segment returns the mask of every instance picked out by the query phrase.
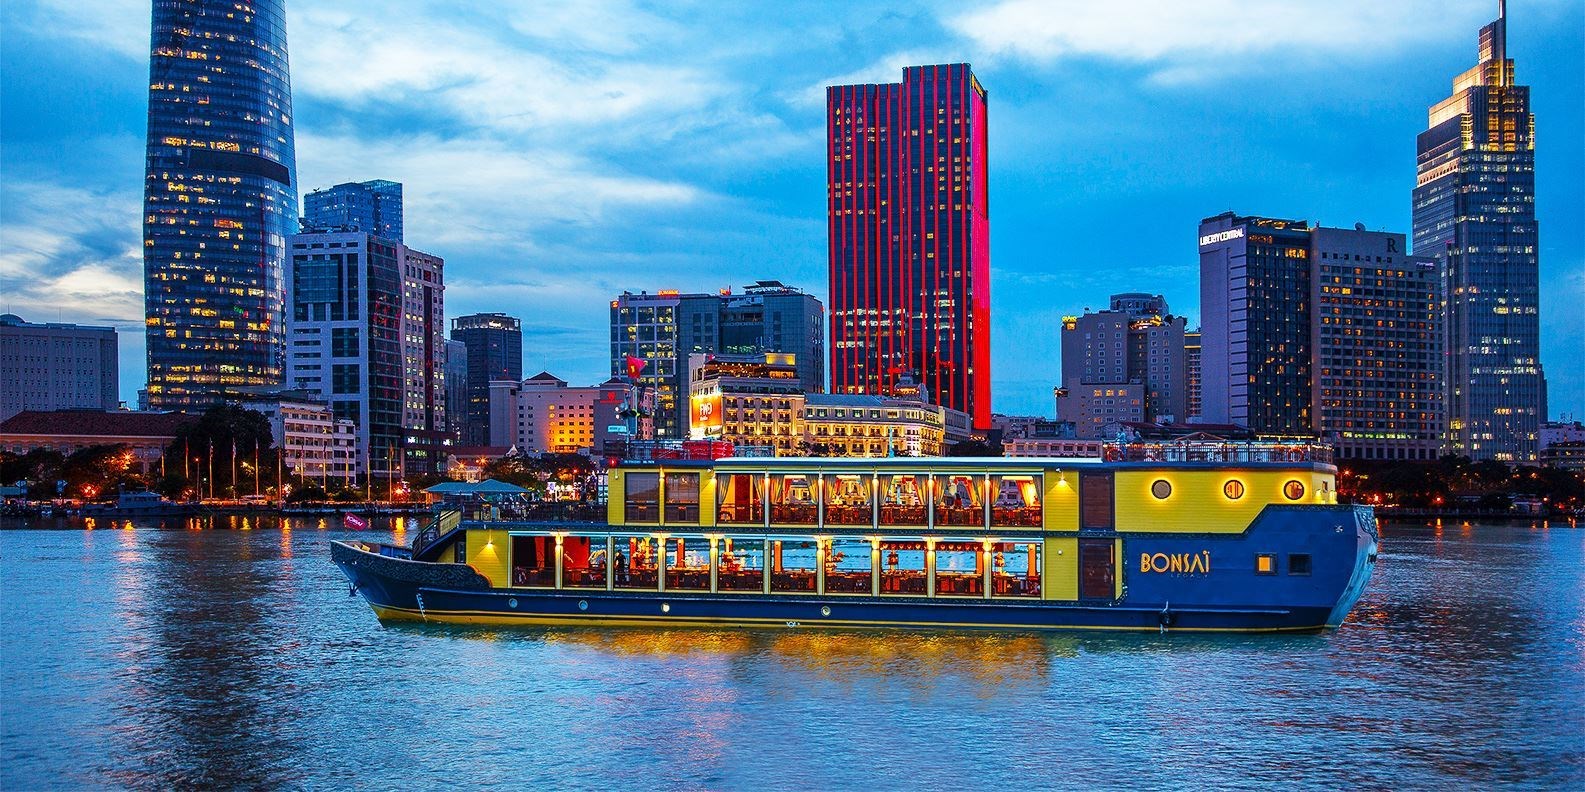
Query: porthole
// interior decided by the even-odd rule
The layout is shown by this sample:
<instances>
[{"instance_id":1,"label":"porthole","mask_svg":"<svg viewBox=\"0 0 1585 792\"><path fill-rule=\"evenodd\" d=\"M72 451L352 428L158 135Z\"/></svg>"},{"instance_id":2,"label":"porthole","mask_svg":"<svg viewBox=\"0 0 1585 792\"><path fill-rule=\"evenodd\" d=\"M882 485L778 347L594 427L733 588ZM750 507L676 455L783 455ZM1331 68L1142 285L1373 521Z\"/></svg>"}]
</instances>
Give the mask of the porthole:
<instances>
[{"instance_id":1,"label":"porthole","mask_svg":"<svg viewBox=\"0 0 1585 792\"><path fill-rule=\"evenodd\" d=\"M1164 479L1158 479L1151 484L1151 492L1154 497L1158 499L1166 499L1171 495L1172 489L1171 483Z\"/></svg>"},{"instance_id":2,"label":"porthole","mask_svg":"<svg viewBox=\"0 0 1585 792\"><path fill-rule=\"evenodd\" d=\"M1302 498L1305 493L1305 487L1302 482L1295 480L1290 480L1285 483L1283 491L1286 498L1296 501Z\"/></svg>"},{"instance_id":3,"label":"porthole","mask_svg":"<svg viewBox=\"0 0 1585 792\"><path fill-rule=\"evenodd\" d=\"M515 597L513 598L509 598L507 603L509 607L514 609L518 607L518 601Z\"/></svg>"},{"instance_id":4,"label":"porthole","mask_svg":"<svg viewBox=\"0 0 1585 792\"><path fill-rule=\"evenodd\" d=\"M580 611L586 611L588 608L588 604L587 600L579 600L578 607Z\"/></svg>"},{"instance_id":5,"label":"porthole","mask_svg":"<svg viewBox=\"0 0 1585 792\"><path fill-rule=\"evenodd\" d=\"M822 616L830 617L831 611L829 606L822 606L820 611Z\"/></svg>"},{"instance_id":6,"label":"porthole","mask_svg":"<svg viewBox=\"0 0 1585 792\"><path fill-rule=\"evenodd\" d=\"M662 613L669 613L670 609L669 603L662 603L661 607Z\"/></svg>"},{"instance_id":7,"label":"porthole","mask_svg":"<svg viewBox=\"0 0 1585 792\"><path fill-rule=\"evenodd\" d=\"M1231 500L1238 500L1243 496L1245 489L1242 482L1236 479L1227 481L1224 486L1224 495Z\"/></svg>"}]
</instances>

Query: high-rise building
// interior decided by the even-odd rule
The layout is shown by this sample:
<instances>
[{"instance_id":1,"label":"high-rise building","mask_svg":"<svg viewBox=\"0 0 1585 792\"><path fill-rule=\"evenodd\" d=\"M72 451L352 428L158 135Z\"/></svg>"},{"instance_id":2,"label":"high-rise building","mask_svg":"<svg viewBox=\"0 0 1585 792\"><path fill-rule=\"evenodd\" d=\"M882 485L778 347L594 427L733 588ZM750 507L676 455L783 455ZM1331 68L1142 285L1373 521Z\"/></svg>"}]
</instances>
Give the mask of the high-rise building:
<instances>
[{"instance_id":1,"label":"high-rise building","mask_svg":"<svg viewBox=\"0 0 1585 792\"><path fill-rule=\"evenodd\" d=\"M760 352L784 352L796 355L799 386L808 393L824 391L824 306L814 296L775 281L758 281L742 293L688 294L665 290L653 294L625 292L611 303L611 344L612 376L629 378L628 358L643 361L638 378L643 403L653 403L655 435L667 439L682 439L688 436L689 355L731 351L732 355Z\"/></svg>"},{"instance_id":2,"label":"high-rise building","mask_svg":"<svg viewBox=\"0 0 1585 792\"><path fill-rule=\"evenodd\" d=\"M1202 420L1201 392L1202 366L1202 346L1200 330L1191 331L1186 331L1184 336L1186 400L1185 409L1185 422L1196 423Z\"/></svg>"},{"instance_id":3,"label":"high-rise building","mask_svg":"<svg viewBox=\"0 0 1585 792\"><path fill-rule=\"evenodd\" d=\"M466 364L466 412L463 418L462 444L469 446L487 446L510 445L504 438L498 442L491 435L490 407L491 393L490 383L494 381L519 381L523 379L522 335L520 319L501 313L481 313L455 318L452 323L451 338L467 347Z\"/></svg>"},{"instance_id":4,"label":"high-rise building","mask_svg":"<svg viewBox=\"0 0 1585 792\"><path fill-rule=\"evenodd\" d=\"M359 469L381 479L437 471L452 440L446 431L443 296L443 260L364 232L302 233L291 238L290 387L312 392L329 403L336 416L352 420L357 426Z\"/></svg>"},{"instance_id":5,"label":"high-rise building","mask_svg":"<svg viewBox=\"0 0 1585 792\"><path fill-rule=\"evenodd\" d=\"M987 167L987 95L967 63L905 68L902 83L827 87L829 298L831 302L832 390L843 394L888 394L905 374L922 383L941 405L970 413L977 429L991 428L989 217Z\"/></svg>"},{"instance_id":6,"label":"high-rise building","mask_svg":"<svg viewBox=\"0 0 1585 792\"><path fill-rule=\"evenodd\" d=\"M445 371L446 393L446 411L448 431L453 437L458 439L459 445L465 445L465 429L468 393L467 370L468 361L466 344L456 340L447 340L446 345L446 362Z\"/></svg>"},{"instance_id":7,"label":"high-rise building","mask_svg":"<svg viewBox=\"0 0 1585 792\"><path fill-rule=\"evenodd\" d=\"M311 191L303 196L302 224L305 230L340 230L359 231L397 242L403 242L403 188L401 183L384 180L372 180L364 182L351 182Z\"/></svg>"},{"instance_id":8,"label":"high-rise building","mask_svg":"<svg viewBox=\"0 0 1585 792\"><path fill-rule=\"evenodd\" d=\"M1532 463L1537 458L1539 425L1545 418L1545 385L1539 354L1539 319L1538 228L1535 215L1534 126L1528 86L1516 84L1513 61L1507 57L1505 4L1499 3L1499 18L1480 31L1478 64L1454 79L1452 95L1429 108L1428 129L1417 138L1418 177L1412 194L1413 249L1417 254L1436 258L1441 265L1445 284L1448 434L1451 452L1478 458Z\"/></svg>"},{"instance_id":9,"label":"high-rise building","mask_svg":"<svg viewBox=\"0 0 1585 792\"><path fill-rule=\"evenodd\" d=\"M1099 439L1108 423L1151 421L1180 422L1186 419L1188 399L1185 351L1185 318L1172 315L1162 295L1130 293L1111 296L1109 310L1064 318L1062 329L1062 385L1057 395L1057 420L1074 423L1079 439Z\"/></svg>"},{"instance_id":10,"label":"high-rise building","mask_svg":"<svg viewBox=\"0 0 1585 792\"><path fill-rule=\"evenodd\" d=\"M1226 214L1204 220L1199 228L1202 275L1202 419L1209 424L1236 424L1261 435L1316 435L1334 445L1342 458L1433 460L1439 453L1445 413L1442 398L1440 288L1432 260L1406 254L1403 234L1312 226L1305 222Z\"/></svg>"},{"instance_id":11,"label":"high-rise building","mask_svg":"<svg viewBox=\"0 0 1585 792\"><path fill-rule=\"evenodd\" d=\"M38 324L26 322L14 314L0 315L0 422L23 411L49 411L86 408L110 410L118 408L118 338L115 328L57 323Z\"/></svg>"},{"instance_id":12,"label":"high-rise building","mask_svg":"<svg viewBox=\"0 0 1585 792\"><path fill-rule=\"evenodd\" d=\"M245 5L160 0L153 5L143 229L149 402L156 409L198 409L222 403L225 388L280 384L283 376L286 237L297 229L294 143L283 0L263 0Z\"/></svg>"}]
</instances>

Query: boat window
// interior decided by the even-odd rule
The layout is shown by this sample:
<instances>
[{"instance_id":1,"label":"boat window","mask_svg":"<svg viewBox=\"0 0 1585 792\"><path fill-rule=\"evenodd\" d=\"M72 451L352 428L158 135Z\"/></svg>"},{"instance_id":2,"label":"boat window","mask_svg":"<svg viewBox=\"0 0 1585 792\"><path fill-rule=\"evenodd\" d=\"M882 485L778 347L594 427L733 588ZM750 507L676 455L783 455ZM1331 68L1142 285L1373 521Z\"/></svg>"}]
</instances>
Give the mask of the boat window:
<instances>
[{"instance_id":1,"label":"boat window","mask_svg":"<svg viewBox=\"0 0 1585 792\"><path fill-rule=\"evenodd\" d=\"M607 543L605 537L568 536L563 539L562 549L563 561L563 588L586 588L605 589L607 577Z\"/></svg>"},{"instance_id":2,"label":"boat window","mask_svg":"<svg viewBox=\"0 0 1585 792\"><path fill-rule=\"evenodd\" d=\"M1284 485L1283 491L1286 498L1290 500L1299 500L1305 495L1305 487L1303 483L1297 480L1289 480Z\"/></svg>"},{"instance_id":3,"label":"boat window","mask_svg":"<svg viewBox=\"0 0 1585 792\"><path fill-rule=\"evenodd\" d=\"M1037 598L1041 597L1041 563L1043 548L1041 542L1000 542L994 544L992 549L993 597L1016 597Z\"/></svg>"},{"instance_id":4,"label":"boat window","mask_svg":"<svg viewBox=\"0 0 1585 792\"><path fill-rule=\"evenodd\" d=\"M666 513L665 518L668 523L690 523L697 524L699 520L700 486L700 475L696 473L666 473L665 478L665 491Z\"/></svg>"},{"instance_id":5,"label":"boat window","mask_svg":"<svg viewBox=\"0 0 1585 792\"><path fill-rule=\"evenodd\" d=\"M1293 575L1310 575L1312 570L1312 559L1310 554L1288 554L1288 574Z\"/></svg>"},{"instance_id":6,"label":"boat window","mask_svg":"<svg viewBox=\"0 0 1585 792\"><path fill-rule=\"evenodd\" d=\"M882 541L880 548L882 567L882 594L926 596L927 582L925 543L921 540L913 541Z\"/></svg>"},{"instance_id":7,"label":"boat window","mask_svg":"<svg viewBox=\"0 0 1585 792\"><path fill-rule=\"evenodd\" d=\"M1004 527L1040 527L1043 523L1041 504L1041 494L1042 476L1037 475L1007 475L993 476L991 480L992 504L992 525Z\"/></svg>"},{"instance_id":8,"label":"boat window","mask_svg":"<svg viewBox=\"0 0 1585 792\"><path fill-rule=\"evenodd\" d=\"M657 539L646 535L620 535L615 537L615 550L613 556L613 584L615 588L625 588L654 590L658 588L657 558L658 554Z\"/></svg>"},{"instance_id":9,"label":"boat window","mask_svg":"<svg viewBox=\"0 0 1585 792\"><path fill-rule=\"evenodd\" d=\"M625 477L625 519L630 522L656 522L658 518L659 484L659 474L651 472L628 472Z\"/></svg>"},{"instance_id":10,"label":"boat window","mask_svg":"<svg viewBox=\"0 0 1585 792\"><path fill-rule=\"evenodd\" d=\"M718 591L762 592L764 584L765 539L757 537L728 537L723 538L718 563Z\"/></svg>"},{"instance_id":11,"label":"boat window","mask_svg":"<svg viewBox=\"0 0 1585 792\"><path fill-rule=\"evenodd\" d=\"M665 539L666 573L666 590L671 591L709 591L710 545L708 538L674 538Z\"/></svg>"},{"instance_id":12,"label":"boat window","mask_svg":"<svg viewBox=\"0 0 1585 792\"><path fill-rule=\"evenodd\" d=\"M718 523L730 525L763 525L763 476L756 474L739 474L717 476L718 496Z\"/></svg>"},{"instance_id":13,"label":"boat window","mask_svg":"<svg viewBox=\"0 0 1585 792\"><path fill-rule=\"evenodd\" d=\"M909 474L890 474L880 476L880 525L899 525L922 526L926 524L926 500L925 477Z\"/></svg>"},{"instance_id":14,"label":"boat window","mask_svg":"<svg viewBox=\"0 0 1585 792\"><path fill-rule=\"evenodd\" d=\"M812 539L788 539L771 539L771 588L773 592L815 592L817 583L817 542Z\"/></svg>"},{"instance_id":15,"label":"boat window","mask_svg":"<svg viewBox=\"0 0 1585 792\"><path fill-rule=\"evenodd\" d=\"M815 525L818 516L817 495L813 476L805 474L779 474L771 476L771 523L783 525Z\"/></svg>"},{"instance_id":16,"label":"boat window","mask_svg":"<svg viewBox=\"0 0 1585 792\"><path fill-rule=\"evenodd\" d=\"M836 537L831 540L826 569L826 592L833 593L868 594L872 592L872 544L866 539L855 537Z\"/></svg>"},{"instance_id":17,"label":"boat window","mask_svg":"<svg viewBox=\"0 0 1585 792\"><path fill-rule=\"evenodd\" d=\"M527 587L555 587L554 565L555 551L555 539L550 536L512 536L511 542L512 585Z\"/></svg>"},{"instance_id":18,"label":"boat window","mask_svg":"<svg viewBox=\"0 0 1585 792\"><path fill-rule=\"evenodd\" d=\"M934 519L937 526L984 526L983 477L963 474L948 474L934 477Z\"/></svg>"},{"instance_id":19,"label":"boat window","mask_svg":"<svg viewBox=\"0 0 1585 792\"><path fill-rule=\"evenodd\" d=\"M936 590L938 595L949 596L983 596L984 590L983 546L979 542L965 541L943 541L937 543L935 551L936 573Z\"/></svg>"},{"instance_id":20,"label":"boat window","mask_svg":"<svg viewBox=\"0 0 1585 792\"><path fill-rule=\"evenodd\" d=\"M1276 574L1276 556L1273 554L1257 554L1255 560L1255 570L1257 574L1268 575Z\"/></svg>"},{"instance_id":21,"label":"boat window","mask_svg":"<svg viewBox=\"0 0 1585 792\"><path fill-rule=\"evenodd\" d=\"M825 521L826 525L851 526L870 526L873 519L873 503L870 477L856 474L838 474L825 476Z\"/></svg>"}]
</instances>

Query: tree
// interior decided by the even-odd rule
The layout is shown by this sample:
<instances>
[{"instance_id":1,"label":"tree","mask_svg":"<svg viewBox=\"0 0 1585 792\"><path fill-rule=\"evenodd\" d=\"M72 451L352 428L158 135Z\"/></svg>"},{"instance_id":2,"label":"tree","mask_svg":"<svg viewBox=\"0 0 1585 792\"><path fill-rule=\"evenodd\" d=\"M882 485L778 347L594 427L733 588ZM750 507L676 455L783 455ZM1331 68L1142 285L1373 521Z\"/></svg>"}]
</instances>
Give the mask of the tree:
<instances>
[{"instance_id":1,"label":"tree","mask_svg":"<svg viewBox=\"0 0 1585 792\"><path fill-rule=\"evenodd\" d=\"M273 448L273 436L268 420L262 413L232 405L220 405L207 410L199 419L183 428L168 449L169 458L184 460L183 471L190 478L204 483L205 494L222 494L241 495L243 490L266 490L268 481L278 486L276 452Z\"/></svg>"}]
</instances>

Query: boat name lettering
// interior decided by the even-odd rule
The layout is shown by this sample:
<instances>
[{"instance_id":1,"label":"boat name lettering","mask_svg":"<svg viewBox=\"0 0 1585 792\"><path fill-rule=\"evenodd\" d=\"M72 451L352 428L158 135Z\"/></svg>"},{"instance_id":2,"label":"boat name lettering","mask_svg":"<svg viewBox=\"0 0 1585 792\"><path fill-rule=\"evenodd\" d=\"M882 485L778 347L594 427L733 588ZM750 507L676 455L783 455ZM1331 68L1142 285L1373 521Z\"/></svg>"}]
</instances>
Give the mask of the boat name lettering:
<instances>
[{"instance_id":1,"label":"boat name lettering","mask_svg":"<svg viewBox=\"0 0 1585 792\"><path fill-rule=\"evenodd\" d=\"M1208 574L1210 570L1210 552L1206 550L1199 553L1180 553L1176 554L1156 553L1141 553L1139 571L1143 573L1151 572L1158 573L1195 573Z\"/></svg>"}]
</instances>

